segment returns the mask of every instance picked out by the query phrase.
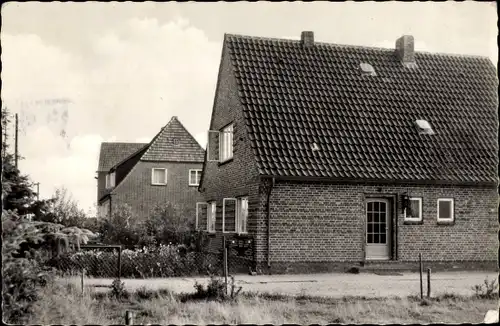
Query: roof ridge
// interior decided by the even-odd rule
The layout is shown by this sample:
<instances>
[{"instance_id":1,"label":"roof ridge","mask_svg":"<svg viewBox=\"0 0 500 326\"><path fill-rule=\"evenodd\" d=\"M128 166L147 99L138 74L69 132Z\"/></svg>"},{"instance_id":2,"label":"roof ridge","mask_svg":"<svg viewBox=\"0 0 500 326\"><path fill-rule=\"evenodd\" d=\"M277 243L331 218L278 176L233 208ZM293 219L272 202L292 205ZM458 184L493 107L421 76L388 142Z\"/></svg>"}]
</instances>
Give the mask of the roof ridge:
<instances>
[{"instance_id":1,"label":"roof ridge","mask_svg":"<svg viewBox=\"0 0 500 326\"><path fill-rule=\"evenodd\" d=\"M317 45L338 47L351 48L358 48L378 50L385 51L395 51L395 47L391 48L363 45L349 44L329 42L318 41L314 41L314 44ZM284 42L298 43L302 41L301 40L272 37L250 36L252 35L234 34L226 33L225 36L232 37L247 39L267 41ZM439 52L423 51L419 50L415 50L414 53L418 54L431 55L436 55L454 57L477 58L486 59L492 61L489 57L484 55L466 54L455 53Z\"/></svg>"}]
</instances>

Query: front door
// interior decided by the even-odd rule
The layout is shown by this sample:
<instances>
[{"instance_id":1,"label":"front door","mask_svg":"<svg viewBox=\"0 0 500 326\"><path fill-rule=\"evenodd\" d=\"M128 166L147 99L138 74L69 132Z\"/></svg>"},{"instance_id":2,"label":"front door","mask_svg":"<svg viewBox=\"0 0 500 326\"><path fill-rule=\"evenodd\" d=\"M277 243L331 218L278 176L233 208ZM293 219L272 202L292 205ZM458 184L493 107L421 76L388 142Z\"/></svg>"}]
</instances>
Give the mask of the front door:
<instances>
[{"instance_id":1,"label":"front door","mask_svg":"<svg viewBox=\"0 0 500 326\"><path fill-rule=\"evenodd\" d=\"M390 231L389 233L391 220L389 200L381 198L372 198L366 200L366 260L386 260L390 259Z\"/></svg>"}]
</instances>

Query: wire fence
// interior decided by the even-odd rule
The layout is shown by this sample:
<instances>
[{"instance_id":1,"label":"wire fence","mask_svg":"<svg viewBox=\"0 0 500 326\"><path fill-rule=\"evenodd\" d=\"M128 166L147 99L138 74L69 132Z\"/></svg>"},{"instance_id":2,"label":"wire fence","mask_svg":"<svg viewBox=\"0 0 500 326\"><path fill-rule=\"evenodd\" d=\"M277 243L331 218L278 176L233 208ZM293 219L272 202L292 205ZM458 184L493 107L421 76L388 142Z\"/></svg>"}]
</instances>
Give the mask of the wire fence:
<instances>
[{"instance_id":1,"label":"wire fence","mask_svg":"<svg viewBox=\"0 0 500 326\"><path fill-rule=\"evenodd\" d=\"M79 251L72 253L64 253L51 258L47 261L47 265L54 268L62 275L79 275L84 271L87 276L99 278L121 278L121 268L122 248L118 245L81 245Z\"/></svg>"},{"instance_id":2,"label":"wire fence","mask_svg":"<svg viewBox=\"0 0 500 326\"><path fill-rule=\"evenodd\" d=\"M216 275L223 276L226 270L230 275L248 273L254 269L254 252L253 239L237 240L224 240L222 247L215 251L199 250L191 250L181 245L163 245L152 247L146 247L134 249L124 249L118 245L83 245L78 252L61 254L48 260L47 264L59 271L60 275L79 275L83 272L87 277L100 278L156 278Z\"/></svg>"}]
</instances>

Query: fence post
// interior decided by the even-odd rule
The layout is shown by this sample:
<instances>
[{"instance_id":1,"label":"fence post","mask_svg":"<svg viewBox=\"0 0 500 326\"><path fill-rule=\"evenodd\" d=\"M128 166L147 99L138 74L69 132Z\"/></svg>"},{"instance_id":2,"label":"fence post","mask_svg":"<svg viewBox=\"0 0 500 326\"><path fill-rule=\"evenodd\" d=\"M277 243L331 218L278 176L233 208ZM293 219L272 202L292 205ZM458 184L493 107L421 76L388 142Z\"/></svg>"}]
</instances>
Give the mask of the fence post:
<instances>
[{"instance_id":1,"label":"fence post","mask_svg":"<svg viewBox=\"0 0 500 326\"><path fill-rule=\"evenodd\" d=\"M427 268L427 298L430 298L431 294L431 268Z\"/></svg>"},{"instance_id":2,"label":"fence post","mask_svg":"<svg viewBox=\"0 0 500 326\"><path fill-rule=\"evenodd\" d=\"M423 298L423 268L422 259L422 255L423 254L419 253L419 260L420 278L420 296L422 300Z\"/></svg>"},{"instance_id":3,"label":"fence post","mask_svg":"<svg viewBox=\"0 0 500 326\"><path fill-rule=\"evenodd\" d=\"M117 275L118 273L117 278L120 279L121 279L121 261L122 251L122 247L120 244L118 252L118 266Z\"/></svg>"},{"instance_id":4,"label":"fence post","mask_svg":"<svg viewBox=\"0 0 500 326\"><path fill-rule=\"evenodd\" d=\"M225 288L226 296L228 291L227 280L228 275L227 260L227 245L226 238L227 237L223 236L223 273L225 281Z\"/></svg>"},{"instance_id":5,"label":"fence post","mask_svg":"<svg viewBox=\"0 0 500 326\"><path fill-rule=\"evenodd\" d=\"M127 309L125 316L125 325L131 325L135 324L133 322L133 318L134 316L132 311L128 311Z\"/></svg>"},{"instance_id":6,"label":"fence post","mask_svg":"<svg viewBox=\"0 0 500 326\"><path fill-rule=\"evenodd\" d=\"M85 268L82 268L81 279L81 285L82 295L84 292L84 282Z\"/></svg>"}]
</instances>

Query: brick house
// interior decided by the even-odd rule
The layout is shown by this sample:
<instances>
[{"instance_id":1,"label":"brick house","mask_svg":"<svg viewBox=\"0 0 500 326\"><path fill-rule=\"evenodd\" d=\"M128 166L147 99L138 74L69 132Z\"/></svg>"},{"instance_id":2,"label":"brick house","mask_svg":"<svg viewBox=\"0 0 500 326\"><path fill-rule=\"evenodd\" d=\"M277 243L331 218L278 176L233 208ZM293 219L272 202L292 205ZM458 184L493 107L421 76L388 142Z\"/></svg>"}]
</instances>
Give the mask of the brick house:
<instances>
[{"instance_id":1,"label":"brick house","mask_svg":"<svg viewBox=\"0 0 500 326\"><path fill-rule=\"evenodd\" d=\"M333 270L354 263L391 266L415 263L422 252L424 261L443 266L496 265L498 245L498 204L497 185L498 151L497 80L495 68L489 59L481 57L415 52L413 36L404 36L395 41L395 50L314 42L313 32L303 32L300 40L272 39L225 34L215 99L210 124L209 139L200 186L206 202L198 204L197 227L210 233L210 248L220 248L222 234L229 239L251 237L255 242L254 261L261 270L279 272Z\"/></svg>"},{"instance_id":2,"label":"brick house","mask_svg":"<svg viewBox=\"0 0 500 326\"><path fill-rule=\"evenodd\" d=\"M98 186L98 216L104 216L113 213L113 208L121 204L129 204L135 217L148 218L155 206L165 203L171 203L177 206L181 213L195 221L195 204L202 199L198 188L204 156L204 150L176 117L173 117L148 144L132 143L102 143L101 147L97 180Z\"/></svg>"}]
</instances>

